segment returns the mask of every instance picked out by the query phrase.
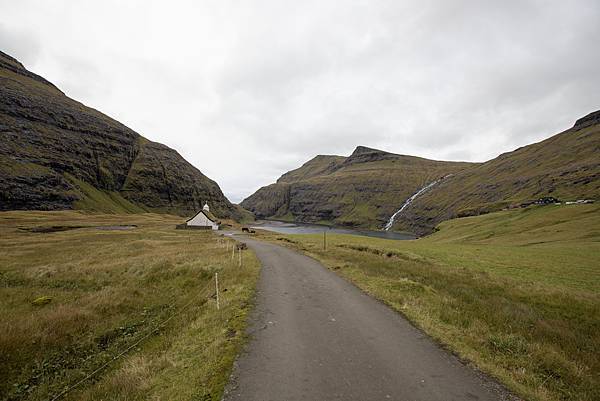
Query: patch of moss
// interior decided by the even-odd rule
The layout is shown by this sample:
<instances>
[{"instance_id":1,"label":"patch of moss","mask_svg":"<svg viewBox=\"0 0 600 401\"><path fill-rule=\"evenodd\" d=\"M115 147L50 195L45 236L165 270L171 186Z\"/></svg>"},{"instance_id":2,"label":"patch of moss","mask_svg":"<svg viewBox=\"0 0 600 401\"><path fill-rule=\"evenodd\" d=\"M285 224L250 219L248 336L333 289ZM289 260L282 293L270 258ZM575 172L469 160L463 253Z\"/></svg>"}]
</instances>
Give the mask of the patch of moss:
<instances>
[{"instance_id":1,"label":"patch of moss","mask_svg":"<svg viewBox=\"0 0 600 401\"><path fill-rule=\"evenodd\" d=\"M122 197L118 192L112 191L101 191L89 184L83 181L78 179L67 173L64 177L77 188L80 199L73 203L73 207L78 210L82 210L106 213L122 213L126 214L135 213L144 213L148 211L144 208L129 201Z\"/></svg>"},{"instance_id":2,"label":"patch of moss","mask_svg":"<svg viewBox=\"0 0 600 401\"><path fill-rule=\"evenodd\" d=\"M43 306L49 304L52 300L52 298L48 296L41 296L32 301L32 305L37 306Z\"/></svg>"}]
</instances>

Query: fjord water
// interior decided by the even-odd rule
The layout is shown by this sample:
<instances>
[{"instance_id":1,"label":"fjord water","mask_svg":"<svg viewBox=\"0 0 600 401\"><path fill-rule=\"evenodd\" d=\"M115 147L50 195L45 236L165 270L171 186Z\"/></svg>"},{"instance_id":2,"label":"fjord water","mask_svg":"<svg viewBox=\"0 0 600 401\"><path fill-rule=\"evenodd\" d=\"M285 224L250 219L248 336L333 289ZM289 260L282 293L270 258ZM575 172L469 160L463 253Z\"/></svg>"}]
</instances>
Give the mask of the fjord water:
<instances>
[{"instance_id":1,"label":"fjord water","mask_svg":"<svg viewBox=\"0 0 600 401\"><path fill-rule=\"evenodd\" d=\"M336 227L332 227L314 224L292 223L269 220L261 220L256 222L252 228L265 230L285 234L317 234L325 232L332 234L346 234L380 238L394 240L409 240L417 238L414 234L398 232L355 229Z\"/></svg>"}]
</instances>

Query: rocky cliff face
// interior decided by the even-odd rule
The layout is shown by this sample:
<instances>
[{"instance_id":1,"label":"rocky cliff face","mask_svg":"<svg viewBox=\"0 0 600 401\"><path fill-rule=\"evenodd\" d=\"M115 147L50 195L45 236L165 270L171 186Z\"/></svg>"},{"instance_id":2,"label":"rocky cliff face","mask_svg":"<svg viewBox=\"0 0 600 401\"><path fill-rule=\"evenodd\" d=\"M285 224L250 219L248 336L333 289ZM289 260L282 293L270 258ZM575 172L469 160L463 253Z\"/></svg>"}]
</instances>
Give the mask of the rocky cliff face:
<instances>
[{"instance_id":1,"label":"rocky cliff face","mask_svg":"<svg viewBox=\"0 0 600 401\"><path fill-rule=\"evenodd\" d=\"M582 129L596 125L600 125L600 110L593 112L577 120L574 125L573 130L578 130Z\"/></svg>"},{"instance_id":2,"label":"rocky cliff face","mask_svg":"<svg viewBox=\"0 0 600 401\"><path fill-rule=\"evenodd\" d=\"M175 151L161 144L149 141L124 125L99 112L69 98L47 80L27 70L15 59L0 51L0 210L23 209L36 209L49 210L75 208L109 211L152 211L178 213L184 215L192 213L200 207L202 201L208 201L215 213L221 217L237 217L238 211L225 197L216 183L205 176Z\"/></svg>"},{"instance_id":3,"label":"rocky cliff face","mask_svg":"<svg viewBox=\"0 0 600 401\"><path fill-rule=\"evenodd\" d=\"M300 167L285 174L275 183L260 189L241 203L243 207L251 211L259 218L276 218L304 222L312 222L374 228L382 228L387 220L411 194L427 183L446 175L467 168L470 163L443 162L396 154L360 146L349 157L325 155L317 156Z\"/></svg>"}]
</instances>

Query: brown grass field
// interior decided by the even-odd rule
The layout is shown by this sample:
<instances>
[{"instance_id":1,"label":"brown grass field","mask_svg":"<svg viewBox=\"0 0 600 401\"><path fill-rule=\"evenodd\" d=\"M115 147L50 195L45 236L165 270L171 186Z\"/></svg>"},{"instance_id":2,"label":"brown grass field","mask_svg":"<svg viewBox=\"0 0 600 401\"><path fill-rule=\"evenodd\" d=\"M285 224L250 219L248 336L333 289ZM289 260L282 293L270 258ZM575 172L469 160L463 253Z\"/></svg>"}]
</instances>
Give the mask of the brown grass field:
<instances>
[{"instance_id":1,"label":"brown grass field","mask_svg":"<svg viewBox=\"0 0 600 401\"><path fill-rule=\"evenodd\" d=\"M210 232L175 230L174 225L181 222L181 218L153 214L131 215L101 215L69 211L65 212L0 212L0 392L2 400L48 400L109 361L109 366L59 399L87 400L219 400L234 359L244 340L244 327L259 269L258 261L250 250L243 251L243 267L231 258L232 240L227 250L225 241ZM214 276L218 271L221 291L221 309L217 311L214 296ZM113 357L137 342L141 342L113 363ZM137 225L134 229L116 230L114 225Z\"/></svg>"}]
</instances>

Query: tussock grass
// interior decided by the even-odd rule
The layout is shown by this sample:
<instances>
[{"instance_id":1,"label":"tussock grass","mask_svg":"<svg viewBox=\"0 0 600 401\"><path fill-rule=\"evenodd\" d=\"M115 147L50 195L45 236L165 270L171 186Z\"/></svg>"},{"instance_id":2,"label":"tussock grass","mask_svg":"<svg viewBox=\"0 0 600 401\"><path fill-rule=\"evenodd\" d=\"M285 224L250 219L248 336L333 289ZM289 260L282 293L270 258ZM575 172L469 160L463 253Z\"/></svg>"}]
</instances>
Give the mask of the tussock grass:
<instances>
[{"instance_id":1,"label":"tussock grass","mask_svg":"<svg viewBox=\"0 0 600 401\"><path fill-rule=\"evenodd\" d=\"M240 269L216 236L210 232L178 230L173 228L180 218L162 215L96 215L70 211L66 212L0 212L0 385L1 400L46 400L110 360L121 351L149 333L168 317L175 317L96 378L73 391L65 399L102 400L219 400L234 358L244 339L244 326L259 268L258 261L250 251L243 251L244 267ZM214 296L214 275L218 271L221 290L221 310L216 310ZM96 226L137 225L133 230L100 230ZM74 228L57 232L31 229L56 226ZM50 300L36 305L34 301L43 297Z\"/></svg>"},{"instance_id":2,"label":"tussock grass","mask_svg":"<svg viewBox=\"0 0 600 401\"><path fill-rule=\"evenodd\" d=\"M287 246L300 248L361 288L405 315L415 324L453 351L495 377L526 399L543 401L566 400L590 401L600 397L600 205L535 207L449 221L440 225L440 231L429 237L413 241L395 241L347 235L328 235L328 250L322 250L322 235L297 235L289 236L261 234Z\"/></svg>"}]
</instances>

